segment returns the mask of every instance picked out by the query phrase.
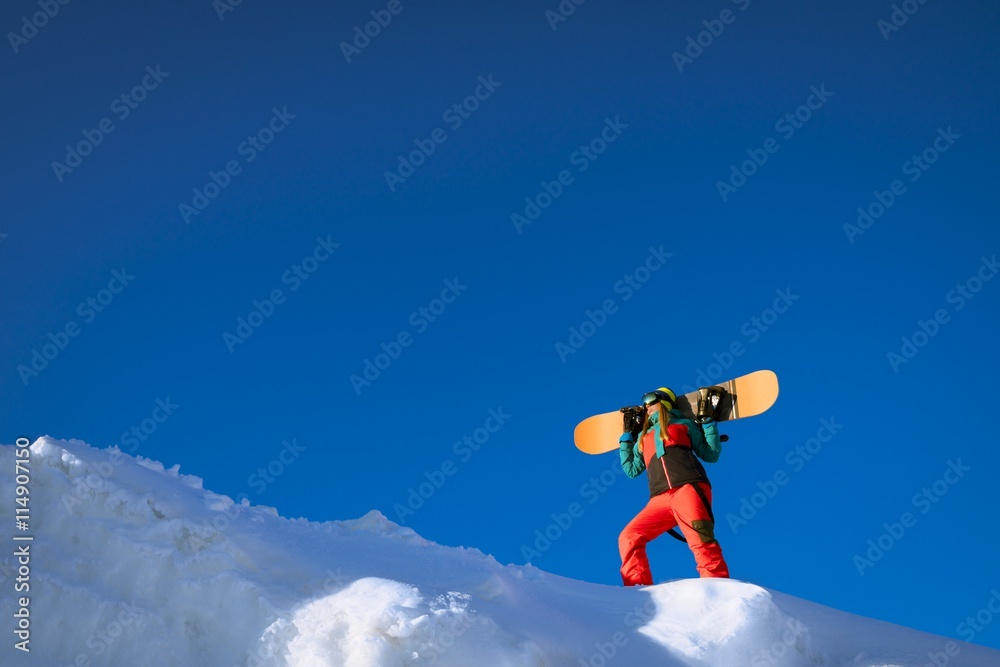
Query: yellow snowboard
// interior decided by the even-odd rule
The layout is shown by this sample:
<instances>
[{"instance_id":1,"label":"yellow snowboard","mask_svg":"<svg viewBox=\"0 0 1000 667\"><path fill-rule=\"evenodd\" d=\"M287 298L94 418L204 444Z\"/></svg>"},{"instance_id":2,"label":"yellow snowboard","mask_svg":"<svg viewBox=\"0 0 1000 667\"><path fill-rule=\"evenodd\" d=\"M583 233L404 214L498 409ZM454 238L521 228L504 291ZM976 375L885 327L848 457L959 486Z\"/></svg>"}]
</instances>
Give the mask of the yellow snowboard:
<instances>
[{"instance_id":1,"label":"yellow snowboard","mask_svg":"<svg viewBox=\"0 0 1000 667\"><path fill-rule=\"evenodd\" d=\"M773 371L763 370L715 385L726 390L726 394L720 403L716 421L726 421L758 415L769 409L776 401L779 391L777 376ZM578 449L588 454L598 454L618 449L619 438L623 432L623 412L619 410L589 417L576 426L573 438ZM678 397L675 407L690 419L694 419L702 389Z\"/></svg>"}]
</instances>

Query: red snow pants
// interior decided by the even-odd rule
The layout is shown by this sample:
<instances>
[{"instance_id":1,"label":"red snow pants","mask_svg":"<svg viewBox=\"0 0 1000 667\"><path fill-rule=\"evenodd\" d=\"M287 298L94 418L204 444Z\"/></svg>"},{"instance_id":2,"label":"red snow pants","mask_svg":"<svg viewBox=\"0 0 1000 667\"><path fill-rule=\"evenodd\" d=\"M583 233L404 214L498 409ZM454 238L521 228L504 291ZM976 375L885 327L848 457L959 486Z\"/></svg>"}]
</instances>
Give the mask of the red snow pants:
<instances>
[{"instance_id":1,"label":"red snow pants","mask_svg":"<svg viewBox=\"0 0 1000 667\"><path fill-rule=\"evenodd\" d=\"M729 577L729 572L720 547L714 536L714 527L709 510L692 484L684 484L653 497L622 531L619 538L619 549L622 561L621 573L624 585L629 586L641 584L652 585L653 580L646 552L646 544L670 529L679 526L694 556L700 577ZM707 499L711 502L711 487L707 484L699 484Z\"/></svg>"}]
</instances>

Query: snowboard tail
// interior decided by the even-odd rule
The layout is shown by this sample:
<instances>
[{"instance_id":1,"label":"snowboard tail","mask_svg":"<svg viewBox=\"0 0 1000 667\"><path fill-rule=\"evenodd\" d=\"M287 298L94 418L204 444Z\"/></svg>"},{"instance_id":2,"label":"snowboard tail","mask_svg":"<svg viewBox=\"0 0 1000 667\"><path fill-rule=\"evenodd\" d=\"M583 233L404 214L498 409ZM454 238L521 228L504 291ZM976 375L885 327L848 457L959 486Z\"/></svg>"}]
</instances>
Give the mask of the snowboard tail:
<instances>
[{"instance_id":1,"label":"snowboard tail","mask_svg":"<svg viewBox=\"0 0 1000 667\"><path fill-rule=\"evenodd\" d=\"M776 401L779 390L777 376L773 371L762 370L714 385L726 390L725 396L720 401L715 421L729 421L758 415L769 409ZM597 454L611 451L618 448L619 437L623 434L623 423L621 410L591 416L578 424L574 431L574 440L577 448L586 453ZM693 419L697 413L700 390L696 390L677 398L675 406L686 418Z\"/></svg>"}]
</instances>

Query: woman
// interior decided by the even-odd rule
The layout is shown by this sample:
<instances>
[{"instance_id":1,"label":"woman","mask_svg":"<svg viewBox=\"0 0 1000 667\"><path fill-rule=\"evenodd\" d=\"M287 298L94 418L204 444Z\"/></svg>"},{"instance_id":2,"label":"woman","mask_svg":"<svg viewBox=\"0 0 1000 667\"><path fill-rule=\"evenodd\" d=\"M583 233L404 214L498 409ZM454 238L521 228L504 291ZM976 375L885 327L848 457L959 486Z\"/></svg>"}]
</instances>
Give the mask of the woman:
<instances>
[{"instance_id":1,"label":"woman","mask_svg":"<svg viewBox=\"0 0 1000 667\"><path fill-rule=\"evenodd\" d=\"M700 577L729 577L729 572L719 544L714 535L714 519L711 508L711 487L703 466L696 456L710 463L717 461L722 450L716 424L711 419L699 425L684 417L680 411L673 408L676 399L673 391L664 387L644 395L645 414L625 411L625 432L620 439L620 454L623 470L632 479L646 470L650 489L650 501L623 530L619 538L619 548L622 561L621 573L625 586L654 584L646 553L646 544L667 531L679 526L694 556Z\"/></svg>"}]
</instances>

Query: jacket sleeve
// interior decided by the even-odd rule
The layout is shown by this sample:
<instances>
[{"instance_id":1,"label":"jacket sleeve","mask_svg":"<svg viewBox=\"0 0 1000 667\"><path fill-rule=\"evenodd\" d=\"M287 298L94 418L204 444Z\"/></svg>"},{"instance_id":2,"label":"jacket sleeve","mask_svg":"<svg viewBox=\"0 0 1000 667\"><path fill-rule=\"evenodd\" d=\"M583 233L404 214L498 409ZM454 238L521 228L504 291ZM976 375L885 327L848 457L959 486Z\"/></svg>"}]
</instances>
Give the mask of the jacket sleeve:
<instances>
[{"instance_id":1,"label":"jacket sleeve","mask_svg":"<svg viewBox=\"0 0 1000 667\"><path fill-rule=\"evenodd\" d=\"M629 478L634 478L641 474L645 469L645 463L643 458L636 450L636 442L630 434L626 432L620 438L619 443L619 447L622 469Z\"/></svg>"},{"instance_id":2,"label":"jacket sleeve","mask_svg":"<svg viewBox=\"0 0 1000 667\"><path fill-rule=\"evenodd\" d=\"M717 462L721 454L722 443L720 441L716 421L709 421L700 426L692 422L688 427L691 437L692 447L696 455L703 460L709 463Z\"/></svg>"}]
</instances>

